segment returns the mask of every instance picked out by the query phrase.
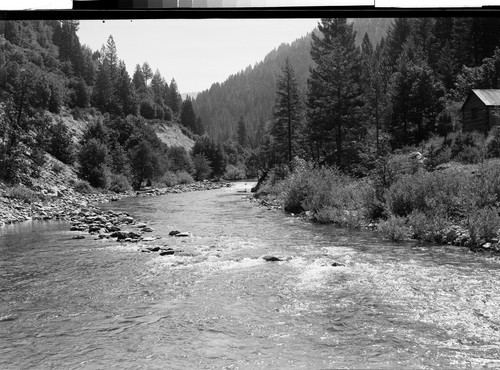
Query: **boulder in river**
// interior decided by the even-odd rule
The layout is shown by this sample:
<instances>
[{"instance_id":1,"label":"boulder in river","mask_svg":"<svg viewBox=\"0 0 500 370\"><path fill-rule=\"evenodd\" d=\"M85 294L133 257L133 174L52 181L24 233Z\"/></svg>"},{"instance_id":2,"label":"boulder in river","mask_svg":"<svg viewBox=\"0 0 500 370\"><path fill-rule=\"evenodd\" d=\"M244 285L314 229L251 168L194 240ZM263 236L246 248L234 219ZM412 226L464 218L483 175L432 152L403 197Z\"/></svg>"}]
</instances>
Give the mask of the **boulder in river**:
<instances>
[{"instance_id":1,"label":"boulder in river","mask_svg":"<svg viewBox=\"0 0 500 370\"><path fill-rule=\"evenodd\" d=\"M112 237L116 237L119 240L124 240L126 241L128 239L136 239L140 238L141 235L138 233L132 231L128 232L124 231L115 231L117 232L113 232L110 236Z\"/></svg>"},{"instance_id":2,"label":"boulder in river","mask_svg":"<svg viewBox=\"0 0 500 370\"><path fill-rule=\"evenodd\" d=\"M161 256L170 255L174 255L175 253L175 251L173 249L169 248L167 249L161 249L159 255Z\"/></svg>"},{"instance_id":3,"label":"boulder in river","mask_svg":"<svg viewBox=\"0 0 500 370\"><path fill-rule=\"evenodd\" d=\"M124 223L133 223L134 219L134 218L129 216L126 216L122 217L120 221Z\"/></svg>"},{"instance_id":4,"label":"boulder in river","mask_svg":"<svg viewBox=\"0 0 500 370\"><path fill-rule=\"evenodd\" d=\"M265 261L272 262L283 261L283 259L279 257L268 255L266 255L262 257Z\"/></svg>"}]
</instances>

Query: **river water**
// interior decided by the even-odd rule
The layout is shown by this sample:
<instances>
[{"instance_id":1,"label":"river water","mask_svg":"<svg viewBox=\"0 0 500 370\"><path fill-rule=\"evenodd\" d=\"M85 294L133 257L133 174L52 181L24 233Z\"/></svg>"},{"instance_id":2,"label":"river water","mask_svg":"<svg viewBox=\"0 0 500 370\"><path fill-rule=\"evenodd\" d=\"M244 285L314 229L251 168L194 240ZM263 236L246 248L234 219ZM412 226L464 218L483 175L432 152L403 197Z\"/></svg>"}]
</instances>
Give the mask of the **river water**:
<instances>
[{"instance_id":1,"label":"river water","mask_svg":"<svg viewBox=\"0 0 500 370\"><path fill-rule=\"evenodd\" d=\"M230 188L147 198L131 198L108 204L104 208L126 211L154 228L160 239L150 244L167 245L181 252L168 256L140 252L138 245L91 239L73 240L67 222L33 222L0 228L0 369L105 369L245 369L402 368L423 369L446 368L500 368L500 261L455 247L418 246L414 243L392 244L383 241L374 233L313 224L278 211L270 211L247 200L241 190L250 189L251 184L239 183ZM191 232L191 237L178 239L167 234L174 229ZM265 262L264 254L284 258L282 262ZM331 266L335 261L345 266Z\"/></svg>"}]
</instances>

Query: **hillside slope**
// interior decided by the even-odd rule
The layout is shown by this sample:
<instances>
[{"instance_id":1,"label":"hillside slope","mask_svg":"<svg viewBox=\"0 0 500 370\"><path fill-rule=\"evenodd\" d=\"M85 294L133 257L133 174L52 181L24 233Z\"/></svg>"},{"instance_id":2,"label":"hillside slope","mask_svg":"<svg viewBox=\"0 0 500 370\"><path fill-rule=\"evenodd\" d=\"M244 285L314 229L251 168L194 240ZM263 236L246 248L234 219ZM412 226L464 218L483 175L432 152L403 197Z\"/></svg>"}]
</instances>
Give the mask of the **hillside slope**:
<instances>
[{"instance_id":1,"label":"hillside slope","mask_svg":"<svg viewBox=\"0 0 500 370\"><path fill-rule=\"evenodd\" d=\"M154 129L157 135L162 142L166 144L170 147L183 147L189 152L192 148L194 144L194 141L183 133L179 125L168 122L164 122L160 123L154 123Z\"/></svg>"},{"instance_id":2,"label":"hillside slope","mask_svg":"<svg viewBox=\"0 0 500 370\"><path fill-rule=\"evenodd\" d=\"M267 55L264 60L228 78L225 82L213 84L210 89L204 91L197 95L194 105L196 112L200 117L205 128L210 137L218 141L224 141L235 136L238 120L242 116L247 126L247 131L252 141L256 144L263 132L265 124L271 119L274 104L276 88L276 82L286 58L288 58L294 70L300 91L305 98L310 68L313 62L310 56L311 33L289 44L282 44ZM385 18L364 18L362 19L353 19L353 24L357 34L356 41L359 45L366 32L374 44L380 40L386 33L393 19Z\"/></svg>"}]
</instances>

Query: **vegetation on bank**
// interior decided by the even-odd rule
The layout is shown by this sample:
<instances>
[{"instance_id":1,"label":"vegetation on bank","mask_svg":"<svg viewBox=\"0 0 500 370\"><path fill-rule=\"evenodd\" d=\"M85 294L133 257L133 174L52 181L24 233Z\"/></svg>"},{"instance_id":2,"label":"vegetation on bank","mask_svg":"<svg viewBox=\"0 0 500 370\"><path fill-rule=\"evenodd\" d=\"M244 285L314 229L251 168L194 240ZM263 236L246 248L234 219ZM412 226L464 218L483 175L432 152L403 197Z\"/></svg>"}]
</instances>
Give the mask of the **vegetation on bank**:
<instances>
[{"instance_id":1,"label":"vegetation on bank","mask_svg":"<svg viewBox=\"0 0 500 370\"><path fill-rule=\"evenodd\" d=\"M498 188L500 169L500 130L497 126L489 132L462 133L461 105L471 88L500 88L500 45L497 38L487 38L486 34L500 34L500 21L496 19L460 18L399 18L394 20L386 37L374 46L366 33L360 46L356 45L354 28L343 18L327 18L320 21L317 34L311 36L311 57L315 63L310 72L306 94L300 100L293 65L285 63L277 83L273 121L258 150L264 182L258 194L279 202L287 212L305 213L315 221L353 227L377 223L380 231L393 241L411 237L435 243L449 242L476 245L491 240L498 244L500 194Z\"/></svg>"},{"instance_id":2,"label":"vegetation on bank","mask_svg":"<svg viewBox=\"0 0 500 370\"><path fill-rule=\"evenodd\" d=\"M370 175L362 178L356 178L346 174L334 167L316 165L312 162L307 162L296 157L290 166L275 167L270 172L267 179L257 193L258 197L278 202L287 212L306 215L316 222L356 228L369 226L376 227L387 238L394 241L412 238L432 243L452 243L456 237L457 227L464 232L465 238L460 244L474 246L498 239L500 228L500 162L496 146L480 146L485 142L493 142L500 131L495 130L486 138L477 137L473 141L476 154L465 162L461 151L451 158L451 162L441 163L428 159L437 148L425 144L423 153L429 156L420 158L414 155L416 148L409 148L381 159ZM453 152L446 143L438 150ZM437 137L429 141L439 141Z\"/></svg>"}]
</instances>

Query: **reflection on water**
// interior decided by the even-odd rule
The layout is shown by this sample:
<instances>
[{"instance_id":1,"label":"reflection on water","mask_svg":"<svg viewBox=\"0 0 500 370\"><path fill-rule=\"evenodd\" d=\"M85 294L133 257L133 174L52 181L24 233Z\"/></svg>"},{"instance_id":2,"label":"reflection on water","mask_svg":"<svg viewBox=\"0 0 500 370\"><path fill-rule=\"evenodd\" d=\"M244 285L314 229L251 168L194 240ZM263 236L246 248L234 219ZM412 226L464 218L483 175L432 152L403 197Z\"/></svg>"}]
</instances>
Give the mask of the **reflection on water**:
<instances>
[{"instance_id":1,"label":"reflection on water","mask_svg":"<svg viewBox=\"0 0 500 370\"><path fill-rule=\"evenodd\" d=\"M452 247L416 246L410 243L398 245L383 243L372 233L310 224L298 218L267 210L247 201L239 190L252 186L241 183L231 188L150 198L132 198L104 206L129 212L153 226L160 239L154 243L171 247L178 251L173 257L139 252L140 246L92 239L73 240L67 223L35 222L9 226L0 230L0 368L243 368L471 368L500 366L499 261ZM172 229L192 232L191 238L168 237ZM262 255L274 255L286 260L281 262L265 262ZM338 261L345 266L331 266Z\"/></svg>"}]
</instances>

